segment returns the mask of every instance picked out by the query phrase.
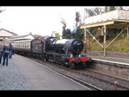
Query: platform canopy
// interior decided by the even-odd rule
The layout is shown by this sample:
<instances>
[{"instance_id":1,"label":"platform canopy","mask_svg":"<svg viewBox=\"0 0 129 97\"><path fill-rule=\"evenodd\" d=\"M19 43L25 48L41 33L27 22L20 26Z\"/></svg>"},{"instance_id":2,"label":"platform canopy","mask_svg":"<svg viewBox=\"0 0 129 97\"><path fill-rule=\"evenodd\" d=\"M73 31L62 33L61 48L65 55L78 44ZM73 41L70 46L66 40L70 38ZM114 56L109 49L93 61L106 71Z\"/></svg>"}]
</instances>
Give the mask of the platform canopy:
<instances>
[{"instance_id":1,"label":"platform canopy","mask_svg":"<svg viewBox=\"0 0 129 97\"><path fill-rule=\"evenodd\" d=\"M17 34L8 30L7 30L3 28L1 28L0 31L0 40L1 40L12 37L17 36Z\"/></svg>"},{"instance_id":2,"label":"platform canopy","mask_svg":"<svg viewBox=\"0 0 129 97\"><path fill-rule=\"evenodd\" d=\"M10 41L23 40L30 40L34 39L34 36L30 33L26 35L16 36L9 38Z\"/></svg>"},{"instance_id":3,"label":"platform canopy","mask_svg":"<svg viewBox=\"0 0 129 97\"><path fill-rule=\"evenodd\" d=\"M105 13L95 16L93 16L86 18L84 22L85 24L80 27L82 28L88 28L101 26L106 25L108 25L120 23L129 23L129 11L123 10L116 10L112 11Z\"/></svg>"},{"instance_id":4,"label":"platform canopy","mask_svg":"<svg viewBox=\"0 0 129 97\"><path fill-rule=\"evenodd\" d=\"M86 38L87 34L86 36L86 33L89 33L90 36L93 37L94 41L95 39L96 41L104 50L104 57L106 54L106 48L110 46L124 31L125 29L127 32L127 39L129 36L129 11L125 10L114 10L109 12L108 12L100 14L100 15L93 16L86 18L83 25L81 25L81 28L85 30L84 35L84 42L87 43ZM113 29L111 28L120 29L121 29L118 35L108 44L106 42L106 38L108 31L107 33L107 29ZM103 43L100 43L92 33L91 33L89 29L91 29L94 28L96 29L96 33L99 33L97 29L100 29L101 33L104 33L100 36L103 36Z\"/></svg>"}]
</instances>

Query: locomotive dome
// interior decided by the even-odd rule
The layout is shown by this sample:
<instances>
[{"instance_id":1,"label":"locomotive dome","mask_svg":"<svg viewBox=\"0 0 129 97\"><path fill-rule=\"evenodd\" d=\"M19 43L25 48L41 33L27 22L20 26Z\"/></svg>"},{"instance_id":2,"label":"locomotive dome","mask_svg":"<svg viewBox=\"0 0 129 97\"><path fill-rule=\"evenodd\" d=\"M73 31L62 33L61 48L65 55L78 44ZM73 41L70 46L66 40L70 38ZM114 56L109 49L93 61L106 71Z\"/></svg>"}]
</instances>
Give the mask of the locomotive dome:
<instances>
[{"instance_id":1,"label":"locomotive dome","mask_svg":"<svg viewBox=\"0 0 129 97\"><path fill-rule=\"evenodd\" d=\"M63 39L61 40L57 40L56 43L59 44L64 44L69 40L67 39Z\"/></svg>"}]
</instances>

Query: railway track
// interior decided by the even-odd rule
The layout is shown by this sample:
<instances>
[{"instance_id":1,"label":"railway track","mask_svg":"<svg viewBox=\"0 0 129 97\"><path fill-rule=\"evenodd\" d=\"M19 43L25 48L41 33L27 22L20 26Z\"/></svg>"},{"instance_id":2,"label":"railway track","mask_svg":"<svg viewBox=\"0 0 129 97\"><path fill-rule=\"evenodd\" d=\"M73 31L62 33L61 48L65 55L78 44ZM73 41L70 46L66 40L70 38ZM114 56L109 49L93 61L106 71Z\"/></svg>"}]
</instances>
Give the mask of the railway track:
<instances>
[{"instance_id":1,"label":"railway track","mask_svg":"<svg viewBox=\"0 0 129 97\"><path fill-rule=\"evenodd\" d=\"M87 70L83 71L76 71L82 74L80 75L89 76L91 78L92 78L101 82L101 84L96 85L100 87L101 87L105 90L108 90L106 89L111 90L129 90L129 81L124 79L120 78L110 75L100 72L99 72L95 70ZM93 84L98 84L96 83L95 83Z\"/></svg>"},{"instance_id":2,"label":"railway track","mask_svg":"<svg viewBox=\"0 0 129 97\"><path fill-rule=\"evenodd\" d=\"M91 89L92 90L104 90L100 88L87 82L82 80L77 77L76 76L78 75L74 76L74 74L70 73L65 72L67 71L60 71L53 69L60 74L73 80L84 86L85 86ZM50 68L54 69L51 67L50 67Z\"/></svg>"},{"instance_id":3,"label":"railway track","mask_svg":"<svg viewBox=\"0 0 129 97\"><path fill-rule=\"evenodd\" d=\"M111 84L114 84L117 80L117 85L121 87L129 89L129 80L127 80L124 78L122 78L110 75L96 71L90 71L96 73L97 75L97 72L100 76L100 74L105 76L106 74L106 77L111 78L109 79L113 79L112 80Z\"/></svg>"},{"instance_id":4,"label":"railway track","mask_svg":"<svg viewBox=\"0 0 129 97\"><path fill-rule=\"evenodd\" d=\"M104 90L100 88L95 85L92 84L80 79L81 78L76 77L79 76L81 76L76 74L75 76L75 73L70 72L66 70L65 69L67 68L63 69L65 68L60 65L59 66L55 64L46 62L41 62L43 61L36 59L32 59L35 60L36 62L40 62L39 63L47 65L47 67L48 67L53 70L59 74L68 78L80 84L85 87L87 87L91 90Z\"/></svg>"},{"instance_id":5,"label":"railway track","mask_svg":"<svg viewBox=\"0 0 129 97\"><path fill-rule=\"evenodd\" d=\"M92 69L88 69L88 68L84 70L76 70L67 68L61 65L55 64L54 63L42 62L41 60L35 59L34 59L35 61L46 64L47 66L53 70L54 70L62 75L63 75L79 83L92 89L93 90L129 90L129 81L119 78L106 74L105 74L101 72L96 71Z\"/></svg>"}]
</instances>

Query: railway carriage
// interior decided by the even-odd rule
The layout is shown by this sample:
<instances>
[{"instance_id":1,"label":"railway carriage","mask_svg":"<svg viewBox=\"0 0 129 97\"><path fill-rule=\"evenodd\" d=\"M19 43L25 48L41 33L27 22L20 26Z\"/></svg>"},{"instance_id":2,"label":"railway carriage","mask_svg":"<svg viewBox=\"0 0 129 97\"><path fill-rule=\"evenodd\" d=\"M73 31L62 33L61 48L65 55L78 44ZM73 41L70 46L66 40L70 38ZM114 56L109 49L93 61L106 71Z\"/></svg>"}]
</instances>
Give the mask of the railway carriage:
<instances>
[{"instance_id":1,"label":"railway carriage","mask_svg":"<svg viewBox=\"0 0 129 97\"><path fill-rule=\"evenodd\" d=\"M16 49L16 53L29 56L31 55L31 40L27 39L19 39L21 40L17 39L19 40L14 40L12 43L15 49Z\"/></svg>"}]
</instances>

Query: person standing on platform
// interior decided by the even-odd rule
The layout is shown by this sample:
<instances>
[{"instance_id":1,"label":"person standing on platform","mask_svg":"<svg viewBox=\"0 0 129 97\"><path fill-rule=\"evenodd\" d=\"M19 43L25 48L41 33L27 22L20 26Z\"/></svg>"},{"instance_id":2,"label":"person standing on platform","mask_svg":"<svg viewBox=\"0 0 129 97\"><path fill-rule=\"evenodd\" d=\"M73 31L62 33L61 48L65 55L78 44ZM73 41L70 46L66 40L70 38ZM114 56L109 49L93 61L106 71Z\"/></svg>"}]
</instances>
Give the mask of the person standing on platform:
<instances>
[{"instance_id":1,"label":"person standing on platform","mask_svg":"<svg viewBox=\"0 0 129 97\"><path fill-rule=\"evenodd\" d=\"M3 64L2 65L4 66L6 62L6 66L8 66L8 61L10 50L9 51L9 46L4 46L3 49Z\"/></svg>"},{"instance_id":2,"label":"person standing on platform","mask_svg":"<svg viewBox=\"0 0 129 97\"><path fill-rule=\"evenodd\" d=\"M9 58L12 58L13 53L14 55L14 50L12 44L10 42L9 46L9 49L10 53L9 54Z\"/></svg>"},{"instance_id":3,"label":"person standing on platform","mask_svg":"<svg viewBox=\"0 0 129 97\"><path fill-rule=\"evenodd\" d=\"M4 47L0 46L0 64L1 64L3 53L3 48Z\"/></svg>"}]
</instances>

